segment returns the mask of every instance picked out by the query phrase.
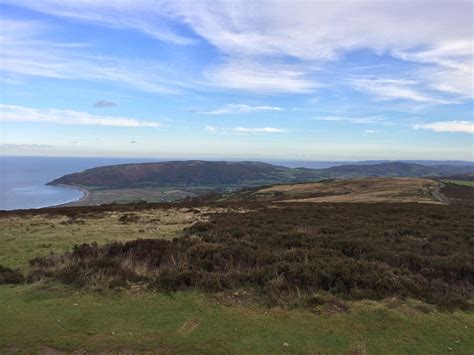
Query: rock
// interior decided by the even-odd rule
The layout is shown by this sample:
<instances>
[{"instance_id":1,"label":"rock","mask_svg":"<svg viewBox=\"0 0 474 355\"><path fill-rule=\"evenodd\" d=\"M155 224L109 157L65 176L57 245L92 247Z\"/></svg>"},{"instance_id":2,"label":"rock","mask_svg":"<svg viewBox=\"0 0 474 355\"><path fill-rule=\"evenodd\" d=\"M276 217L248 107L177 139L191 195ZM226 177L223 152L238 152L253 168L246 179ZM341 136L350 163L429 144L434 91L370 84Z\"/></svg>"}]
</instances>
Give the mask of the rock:
<instances>
[{"instance_id":1,"label":"rock","mask_svg":"<svg viewBox=\"0 0 474 355\"><path fill-rule=\"evenodd\" d=\"M285 343L287 342L283 343L284 348L285 347L288 347L289 345L289 343Z\"/></svg>"}]
</instances>

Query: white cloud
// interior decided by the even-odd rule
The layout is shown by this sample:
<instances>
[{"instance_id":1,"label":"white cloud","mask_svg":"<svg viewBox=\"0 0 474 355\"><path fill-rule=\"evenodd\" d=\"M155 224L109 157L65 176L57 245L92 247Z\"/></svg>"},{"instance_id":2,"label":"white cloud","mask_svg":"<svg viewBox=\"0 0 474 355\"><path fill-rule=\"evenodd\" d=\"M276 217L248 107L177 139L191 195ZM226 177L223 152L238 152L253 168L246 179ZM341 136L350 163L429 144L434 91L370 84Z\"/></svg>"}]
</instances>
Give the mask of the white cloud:
<instances>
[{"instance_id":1,"label":"white cloud","mask_svg":"<svg viewBox=\"0 0 474 355\"><path fill-rule=\"evenodd\" d=\"M43 77L72 80L108 81L124 85L143 91L162 94L171 94L179 92L183 87L195 87L191 80L187 79L187 75L180 70L173 71L164 63L158 63L154 61L138 59L129 59L98 56L86 53L84 49L91 50L85 44L56 42L41 40L41 36L47 36L51 29L36 22L2 19L2 31L0 31L0 46L2 50L0 65L0 71L16 75Z\"/></svg>"},{"instance_id":2,"label":"white cloud","mask_svg":"<svg viewBox=\"0 0 474 355\"><path fill-rule=\"evenodd\" d=\"M377 55L391 55L399 60L417 63L419 67L409 71L415 77L418 85L389 85L385 83L366 91L379 97L444 104L453 101L425 93L435 90L444 95L455 95L464 99L473 97L472 74L473 42L472 20L473 0L438 1L414 0L303 1L263 0L250 2L246 0L223 1L205 0L117 0L95 1L33 0L2 0L8 4L25 7L50 14L117 28L131 28L161 40L183 45L195 43L198 37L215 48L223 64L207 67L204 73L208 85L220 88L266 93L311 93L322 83L313 77L313 66L342 58L351 51L368 50ZM37 65L31 60L24 63L16 60L24 70L31 67L36 71L57 73L57 67L69 63L42 61ZM159 80L140 75L132 82L145 88L163 83ZM186 27L194 35L183 35L182 26ZM123 82L127 76L123 73L118 75Z\"/></svg>"},{"instance_id":3,"label":"white cloud","mask_svg":"<svg viewBox=\"0 0 474 355\"><path fill-rule=\"evenodd\" d=\"M359 124L363 124L378 123L386 120L386 117L385 117L381 115L377 115L361 117L338 116L328 115L324 115L326 116L319 116L311 118L311 120L323 121L336 122L346 122Z\"/></svg>"},{"instance_id":4,"label":"white cloud","mask_svg":"<svg viewBox=\"0 0 474 355\"><path fill-rule=\"evenodd\" d=\"M378 134L383 132L379 130L367 129L369 130L364 130L364 133L367 134Z\"/></svg>"},{"instance_id":5,"label":"white cloud","mask_svg":"<svg viewBox=\"0 0 474 355\"><path fill-rule=\"evenodd\" d=\"M411 1L374 0L346 1L342 0L324 1L278 1L264 0L250 3L245 0L231 2L202 1L177 1L168 6L177 17L184 20L194 31L213 45L234 63L247 59L248 64L241 68L234 64L215 68L210 79L224 87L256 91L283 92L311 92L315 86L308 76L312 71L307 69L310 63L319 63L340 58L351 51L367 49L376 54L391 54L398 59L426 64L430 69L431 76L421 70L410 70L420 82L418 88L385 84L366 91L379 97L445 104L452 101L425 94L431 89L447 94L457 94L463 97L472 97L473 65L472 17L473 5L472 0L440 1L415 0ZM292 58L287 70L291 72L291 67L296 66L298 75L283 75L272 68L267 76L262 68L281 62L282 58ZM301 88L300 82L279 83L294 78L306 81ZM459 67L472 68L463 76ZM298 67L302 62L305 66L304 71Z\"/></svg>"},{"instance_id":6,"label":"white cloud","mask_svg":"<svg viewBox=\"0 0 474 355\"><path fill-rule=\"evenodd\" d=\"M404 60L426 64L431 64L431 67L420 70L420 76L424 77L431 88L435 90L456 94L468 98L474 98L474 58L473 60L474 47L472 39L470 40L458 40L441 43L428 49L415 51L393 51L394 56Z\"/></svg>"},{"instance_id":7,"label":"white cloud","mask_svg":"<svg viewBox=\"0 0 474 355\"><path fill-rule=\"evenodd\" d=\"M417 89L417 82L412 80L394 79L376 79L359 78L351 80L352 85L358 89L371 93L381 100L395 100L400 99L409 100L422 103L444 104L451 103L455 103L455 101L448 100L434 97L424 93L421 90Z\"/></svg>"},{"instance_id":8,"label":"white cloud","mask_svg":"<svg viewBox=\"0 0 474 355\"><path fill-rule=\"evenodd\" d=\"M200 113L210 115L228 114L241 113L261 112L266 111L284 111L284 109L280 107L267 105L254 106L243 104L228 104L223 107L215 110L209 111L200 112Z\"/></svg>"},{"instance_id":9,"label":"white cloud","mask_svg":"<svg viewBox=\"0 0 474 355\"><path fill-rule=\"evenodd\" d=\"M154 121L147 121L139 120L134 118L122 117L103 116L93 115L83 112L71 110L45 109L38 109L19 106L0 104L0 121L5 122L35 122L50 123L70 125L108 126L115 127L151 127L155 128L162 127L161 123Z\"/></svg>"},{"instance_id":10,"label":"white cloud","mask_svg":"<svg viewBox=\"0 0 474 355\"><path fill-rule=\"evenodd\" d=\"M436 132L456 132L469 133L474 134L474 122L470 121L442 121L438 122L423 124L417 124L413 125L413 129L423 129L432 130Z\"/></svg>"},{"instance_id":11,"label":"white cloud","mask_svg":"<svg viewBox=\"0 0 474 355\"><path fill-rule=\"evenodd\" d=\"M125 0L83 1L43 0L40 2L32 0L22 0L18 1L10 0L2 0L3 3L19 6L23 6L34 10L56 16L69 18L81 21L91 22L97 24L109 27L123 29L134 29L162 41L169 42L178 45L187 45L195 43L195 39L179 34L168 26L165 16L167 16L164 1L140 0L129 1Z\"/></svg>"},{"instance_id":12,"label":"white cloud","mask_svg":"<svg viewBox=\"0 0 474 355\"><path fill-rule=\"evenodd\" d=\"M211 85L229 89L248 91L259 93L277 94L282 93L293 93L298 94L314 92L318 85L307 77L308 72L301 68L295 66L272 64L265 65L257 62L241 61L234 61L218 66L203 74Z\"/></svg>"},{"instance_id":13,"label":"white cloud","mask_svg":"<svg viewBox=\"0 0 474 355\"><path fill-rule=\"evenodd\" d=\"M288 130L279 128L269 127L257 128L243 127L225 128L213 126L205 126L205 130L211 133L229 133L250 134L254 134L277 133L284 133Z\"/></svg>"},{"instance_id":14,"label":"white cloud","mask_svg":"<svg viewBox=\"0 0 474 355\"><path fill-rule=\"evenodd\" d=\"M468 0L459 0L452 2L416 0L412 1L396 2L391 0L327 1L305 1L297 2L264 0L250 3L244 0L230 2L222 1L203 0L201 1L170 1L168 7L175 16L181 18L197 33L223 52L231 54L254 56L259 55L289 55L297 58L310 59L321 59L334 58L348 50L367 48L377 52L397 48L407 48L460 38L469 39L472 34L472 2Z\"/></svg>"}]
</instances>

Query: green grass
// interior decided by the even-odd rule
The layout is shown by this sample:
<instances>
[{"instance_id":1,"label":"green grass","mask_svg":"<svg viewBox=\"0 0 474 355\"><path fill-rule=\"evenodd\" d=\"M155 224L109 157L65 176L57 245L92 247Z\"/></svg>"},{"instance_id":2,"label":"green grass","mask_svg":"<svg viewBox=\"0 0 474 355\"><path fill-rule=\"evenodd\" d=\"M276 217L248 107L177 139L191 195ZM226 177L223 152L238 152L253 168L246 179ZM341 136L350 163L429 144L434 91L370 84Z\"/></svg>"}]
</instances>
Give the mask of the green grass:
<instances>
[{"instance_id":1,"label":"green grass","mask_svg":"<svg viewBox=\"0 0 474 355\"><path fill-rule=\"evenodd\" d=\"M65 351L84 350L89 352L130 350L155 352L160 351L191 353L310 353L341 354L358 348L364 353L411 354L446 353L449 347L459 354L468 354L474 347L474 314L465 312L441 313L434 311L424 311L405 305L392 309L386 305L373 302L361 302L352 304L349 312L329 314L323 311L318 314L305 310L289 310L223 305L218 303L216 298L195 292L180 292L170 295L160 293L142 292L134 294L123 291L111 294L88 293L60 286L35 284L18 286L0 286L0 313L2 317L0 335L0 352L11 347L27 353L49 347Z\"/></svg>"},{"instance_id":2,"label":"green grass","mask_svg":"<svg viewBox=\"0 0 474 355\"><path fill-rule=\"evenodd\" d=\"M225 294L211 295L195 291L178 292L171 294L126 290L101 292L76 289L54 283L37 283L14 286L0 285L0 354L14 350L28 354L51 348L67 351L84 350L90 352L119 352L125 350L174 353L262 353L266 354L299 353L345 354L352 350L373 354L441 354L453 349L453 353L471 354L474 347L474 313L462 311L446 312L436 311L435 307L412 301L350 302L348 311L338 312L322 306L312 309L295 309L267 308L253 304L243 306ZM105 213L102 217L78 216L85 224L61 224L69 219L64 216L12 216L0 219L0 264L26 270L30 258L67 251L76 243L97 241L102 244L115 240L125 240L147 237L169 237L179 235L182 229L201 216L177 209L173 211L151 210L140 211L139 224L119 224L120 212ZM150 223L158 218L159 222Z\"/></svg>"},{"instance_id":3,"label":"green grass","mask_svg":"<svg viewBox=\"0 0 474 355\"><path fill-rule=\"evenodd\" d=\"M448 183L458 185L474 187L474 181L470 181L456 180L441 180L445 183Z\"/></svg>"},{"instance_id":4,"label":"green grass","mask_svg":"<svg viewBox=\"0 0 474 355\"><path fill-rule=\"evenodd\" d=\"M76 223L67 223L71 220L65 216L45 216L39 215L13 216L0 219L0 265L13 268L27 269L29 259L46 256L52 252L61 253L68 251L76 244L96 242L101 245L115 241L126 241L141 238L172 238L181 235L183 228L189 226L201 217L198 215L178 209L174 209L167 211L152 209L140 212L139 223L129 224L120 223L119 218L125 213L117 212L107 212L99 217L81 216Z\"/></svg>"}]
</instances>

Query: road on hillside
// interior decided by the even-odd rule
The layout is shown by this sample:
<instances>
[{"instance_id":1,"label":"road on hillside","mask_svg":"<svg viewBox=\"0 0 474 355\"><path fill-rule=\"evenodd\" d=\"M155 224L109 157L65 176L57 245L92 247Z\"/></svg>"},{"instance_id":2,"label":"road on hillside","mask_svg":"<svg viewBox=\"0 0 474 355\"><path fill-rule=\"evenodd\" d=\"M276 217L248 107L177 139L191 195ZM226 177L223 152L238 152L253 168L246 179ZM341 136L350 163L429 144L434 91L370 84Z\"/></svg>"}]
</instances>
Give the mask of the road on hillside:
<instances>
[{"instance_id":1,"label":"road on hillside","mask_svg":"<svg viewBox=\"0 0 474 355\"><path fill-rule=\"evenodd\" d=\"M444 204L450 204L450 201L441 193L441 189L445 187L446 186L443 182L439 181L436 182L438 182L438 186L432 191L432 196L435 200Z\"/></svg>"}]
</instances>

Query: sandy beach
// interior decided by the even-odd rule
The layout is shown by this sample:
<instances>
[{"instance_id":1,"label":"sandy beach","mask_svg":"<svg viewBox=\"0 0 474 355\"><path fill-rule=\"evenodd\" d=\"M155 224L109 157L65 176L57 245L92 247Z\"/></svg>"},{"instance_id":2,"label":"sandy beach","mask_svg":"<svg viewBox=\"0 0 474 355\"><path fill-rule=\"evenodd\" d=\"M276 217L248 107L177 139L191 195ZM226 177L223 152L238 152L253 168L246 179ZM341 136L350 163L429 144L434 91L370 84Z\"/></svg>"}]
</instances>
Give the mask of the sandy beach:
<instances>
[{"instance_id":1,"label":"sandy beach","mask_svg":"<svg viewBox=\"0 0 474 355\"><path fill-rule=\"evenodd\" d=\"M74 189L81 191L83 194L83 196L76 200L61 204L57 205L49 206L43 208L58 207L62 207L81 206L85 206L90 205L91 192L85 189L75 186L60 184L56 185L53 186L56 186Z\"/></svg>"}]
</instances>

